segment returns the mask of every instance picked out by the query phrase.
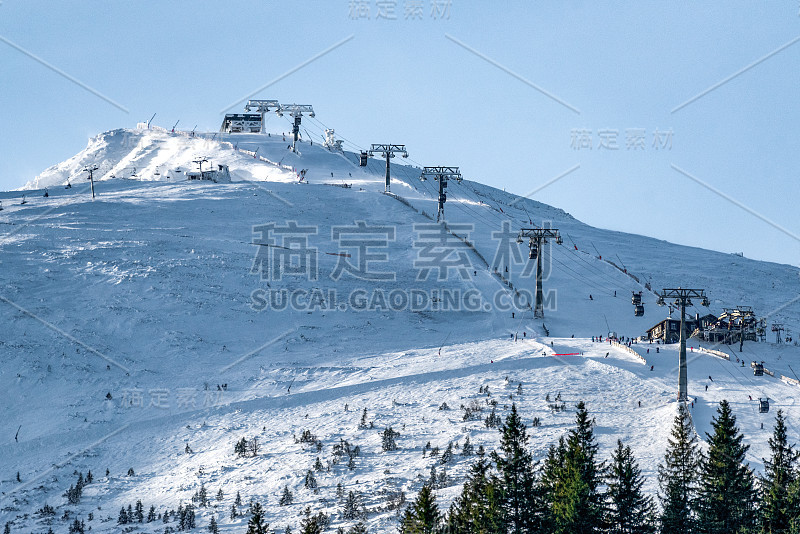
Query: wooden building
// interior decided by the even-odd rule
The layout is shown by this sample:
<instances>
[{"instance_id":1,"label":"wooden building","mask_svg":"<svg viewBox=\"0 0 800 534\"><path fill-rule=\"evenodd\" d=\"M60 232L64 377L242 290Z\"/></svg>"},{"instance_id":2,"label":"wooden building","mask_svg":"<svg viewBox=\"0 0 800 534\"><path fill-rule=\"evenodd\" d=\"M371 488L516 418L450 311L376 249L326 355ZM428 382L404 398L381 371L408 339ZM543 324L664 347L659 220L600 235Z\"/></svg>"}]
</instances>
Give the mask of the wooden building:
<instances>
[{"instance_id":1,"label":"wooden building","mask_svg":"<svg viewBox=\"0 0 800 534\"><path fill-rule=\"evenodd\" d=\"M731 309L724 309L724 312L710 325L702 332L702 339L712 342L729 344L734 343L738 343L743 339L746 341L757 341L760 323L753 312L751 307L747 306L738 306L737 308Z\"/></svg>"},{"instance_id":2,"label":"wooden building","mask_svg":"<svg viewBox=\"0 0 800 534\"><path fill-rule=\"evenodd\" d=\"M680 318L667 317L649 329L647 331L647 338L653 340L661 340L664 344L678 343L680 331ZM686 317L685 325L686 333L685 338L688 339L693 336L703 335L701 333L718 319L712 313L701 317L697 313L694 317Z\"/></svg>"}]
</instances>

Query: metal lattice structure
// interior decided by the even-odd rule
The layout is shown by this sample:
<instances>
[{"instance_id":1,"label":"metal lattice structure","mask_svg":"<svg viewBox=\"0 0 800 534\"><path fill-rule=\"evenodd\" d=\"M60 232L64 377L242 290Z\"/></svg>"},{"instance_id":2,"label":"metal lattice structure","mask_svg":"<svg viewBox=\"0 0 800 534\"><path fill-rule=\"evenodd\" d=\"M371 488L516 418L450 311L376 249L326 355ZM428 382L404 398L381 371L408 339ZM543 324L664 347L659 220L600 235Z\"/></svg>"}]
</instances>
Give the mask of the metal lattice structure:
<instances>
[{"instance_id":1,"label":"metal lattice structure","mask_svg":"<svg viewBox=\"0 0 800 534\"><path fill-rule=\"evenodd\" d=\"M559 246L563 241L558 230L551 228L522 228L517 239L517 243L521 243L526 237L529 241L529 259L536 259L536 286L534 316L536 318L544 318L543 305L542 257L543 245L547 243L549 239L555 239Z\"/></svg>"},{"instance_id":2,"label":"metal lattice structure","mask_svg":"<svg viewBox=\"0 0 800 534\"><path fill-rule=\"evenodd\" d=\"M771 327L771 331L776 332L776 344L781 344L782 342L782 331L785 329L783 324L781 323L773 323Z\"/></svg>"},{"instance_id":3,"label":"metal lattice structure","mask_svg":"<svg viewBox=\"0 0 800 534\"><path fill-rule=\"evenodd\" d=\"M686 351L686 325L685 310L686 306L692 306L692 298L702 299L701 304L706 307L710 305L703 289L686 289L680 288L664 288L660 294L657 301L658 305L662 306L666 305L666 299L675 299L675 305L680 307L681 313L679 340L680 345L679 356L679 388L678 401L685 403L688 401L688 381Z\"/></svg>"},{"instance_id":4,"label":"metal lattice structure","mask_svg":"<svg viewBox=\"0 0 800 534\"><path fill-rule=\"evenodd\" d=\"M437 216L437 222L444 219L444 205L446 201L446 190L450 179L453 179L460 183L463 179L458 167L446 167L442 166L434 167L429 167L425 166L419 179L425 181L430 177L439 183L438 205Z\"/></svg>"},{"instance_id":5,"label":"metal lattice structure","mask_svg":"<svg viewBox=\"0 0 800 534\"><path fill-rule=\"evenodd\" d=\"M89 173L89 177L86 179L90 180L91 186L92 198L94 201L95 197L95 191L94 186L93 175L94 171L98 170L100 168L96 165L91 165L89 166L88 166L83 169L84 171Z\"/></svg>"},{"instance_id":6,"label":"metal lattice structure","mask_svg":"<svg viewBox=\"0 0 800 534\"><path fill-rule=\"evenodd\" d=\"M370 149L367 153L368 156L372 156L376 153L381 153L386 161L385 188L385 192L390 192L390 159L395 157L395 152L400 154L405 158L409 157L405 145L397 144L372 144Z\"/></svg>"},{"instance_id":7,"label":"metal lattice structure","mask_svg":"<svg viewBox=\"0 0 800 534\"><path fill-rule=\"evenodd\" d=\"M265 117L268 112L273 111L277 111L280 107L278 100L248 100L243 111L248 112L252 110L261 114L261 134L265 133Z\"/></svg>"},{"instance_id":8,"label":"metal lattice structure","mask_svg":"<svg viewBox=\"0 0 800 534\"><path fill-rule=\"evenodd\" d=\"M298 138L301 121L303 114L314 117L315 115L312 105L289 104L284 105L280 105L276 111L277 115L280 116L287 114L294 118L292 130L293 139L292 150L296 152L296 145Z\"/></svg>"}]
</instances>

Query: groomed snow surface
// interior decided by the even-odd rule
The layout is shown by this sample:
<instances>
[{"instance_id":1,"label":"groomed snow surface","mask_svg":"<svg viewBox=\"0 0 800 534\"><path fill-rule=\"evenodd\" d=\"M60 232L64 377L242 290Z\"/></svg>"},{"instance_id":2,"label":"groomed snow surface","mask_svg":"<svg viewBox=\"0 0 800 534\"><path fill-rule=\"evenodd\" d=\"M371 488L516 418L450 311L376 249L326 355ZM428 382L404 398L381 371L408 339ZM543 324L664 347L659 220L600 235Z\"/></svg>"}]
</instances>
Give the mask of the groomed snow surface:
<instances>
[{"instance_id":1,"label":"groomed snow surface","mask_svg":"<svg viewBox=\"0 0 800 534\"><path fill-rule=\"evenodd\" d=\"M371 532L394 530L397 512L386 508L389 494L402 490L411 501L434 466L447 472L447 483L436 492L443 510L459 491L470 460L459 453L465 439L491 449L498 443L498 432L483 425L494 399L501 418L515 402L528 425L537 416L543 424L529 430L536 459L573 424L575 403L583 399L596 420L601 455L608 457L618 438L632 447L654 493L656 472L676 410L677 346L632 345L645 360L591 336L638 336L668 313L644 287L704 287L711 300L711 313L742 304L797 333L799 323L798 269L586 226L559 209L510 195L474 181L450 182L445 212L450 230L469 241L449 240L454 257L468 258L471 268L419 280L420 226L436 218L436 182L419 182L420 169L394 158L392 196L383 195L383 161L373 160L361 169L353 152L333 153L317 144L300 143L298 155L289 151L281 133L215 136L214 140L146 130L116 130L93 138L84 152L44 172L24 190L0 193L0 355L0 452L0 524L11 522L13 531L66 531L69 522L93 512L92 532L119 532L118 510L139 500L161 513L187 504L203 484L211 499L209 508L196 508L198 528L215 516L222 532L244 532L247 517L228 517L238 490L244 503L261 501L273 529L296 528L305 507L332 514L331 529L347 525L335 486L361 494ZM703 439L720 400L729 399L748 444L750 466L760 471L777 408L786 411L792 440L799 441L796 401L800 388L771 376L754 377L749 362L761 359L777 375L793 377L799 349L793 344L775 345L771 331L767 342L715 348L730 355L730 361L696 350L697 340L689 340L689 389L695 426ZM498 309L516 290L533 290L525 242L493 270L504 220L514 235L522 227L549 224L561 231L565 244L545 249L546 291L552 291L544 322L525 309ZM317 267L317 278L257 271L266 246L258 225L286 226L290 220L314 229L305 246ZM395 273L390 281L331 276L345 259L357 265L359 252L332 238L335 227L356 227L356 222L394 232L370 270ZM478 307L404 309L354 309L347 297L333 306L328 297L412 292L480 297ZM191 183L178 179L177 168L190 169L197 154L230 167L233 184ZM260 309L254 295L312 290L323 299L296 309ZM340 438L362 448L351 470L344 461L328 467ZM64 492L91 469L94 479L77 505L67 504ZM427 442L443 451L450 442L460 445L450 464L422 453ZM240 459L233 451L240 438L258 439L259 455ZM382 452L380 433L389 426L400 434L397 451ZM100 164L94 202L82 169L88 163ZM645 317L634 317L629 292L644 290ZM318 490L304 488L304 477L319 456ZM464 421L462 408L474 402L484 409L477 420ZM293 505L277 505L285 484L295 493ZM323 446L296 442L305 429L313 433ZM164 532L164 523L135 524L141 532ZM46 503L57 509L50 519L34 513ZM554 412L549 406L559 393L568 410ZM771 412L759 414L757 398L770 398ZM358 428L364 407L371 427ZM307 183L296 183L299 169L307 169Z\"/></svg>"}]
</instances>

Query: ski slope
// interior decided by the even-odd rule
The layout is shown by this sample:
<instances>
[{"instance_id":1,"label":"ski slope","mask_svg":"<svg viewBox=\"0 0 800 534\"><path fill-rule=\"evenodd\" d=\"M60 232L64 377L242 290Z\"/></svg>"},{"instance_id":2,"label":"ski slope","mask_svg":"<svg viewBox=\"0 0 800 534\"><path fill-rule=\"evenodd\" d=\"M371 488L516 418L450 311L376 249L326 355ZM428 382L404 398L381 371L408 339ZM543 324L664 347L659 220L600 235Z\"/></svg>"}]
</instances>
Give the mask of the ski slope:
<instances>
[{"instance_id":1,"label":"ski slope","mask_svg":"<svg viewBox=\"0 0 800 534\"><path fill-rule=\"evenodd\" d=\"M393 159L392 197L384 194L383 161L371 159L366 169L357 166L357 153L332 153L318 143L303 142L295 155L281 133L189 136L160 131L120 129L97 136L76 156L47 170L21 190L1 193L0 230L0 386L3 390L0 426L0 524L10 520L15 530L66 530L64 510L83 518L93 511L92 531L116 532L119 509L140 499L160 512L186 504L203 483L214 506L197 510L199 527L215 514L223 532L242 532L247 518L228 518L237 491L264 504L272 528L296 527L305 506L332 514L331 528L345 526L335 485L362 493L372 531L394 530L396 511L386 509L386 492L403 490L411 500L437 461L421 453L428 440L443 451L450 441L495 447L499 435L482 423L494 398L501 417L515 401L528 424L538 416L543 426L531 430L536 459L572 424L574 403L583 399L596 418L602 456L608 456L618 437L632 447L654 492L655 473L676 408L677 352L674 346L632 345L641 358L611 345L591 341L592 336L638 336L668 313L644 287L704 287L714 313L742 304L796 332L800 324L799 269L590 227L561 210L471 181L451 182L444 214L454 237L453 252L469 258L470 270L419 281L419 225L435 220L437 183L419 181L420 168ZM743 347L720 347L732 360L690 350L689 389L696 428L703 438L719 400L729 399L751 449L747 460L759 470L776 408L787 410L793 439L798 440L796 398L800 388L770 376L754 377L748 363L760 359L778 375L792 376L798 346L748 342ZM549 225L560 230L565 243L545 250L545 289L555 291L543 319L534 320L529 309L498 309L496 301L532 287L525 243L505 262L495 263L503 221L515 234L520 227ZM289 221L315 228L307 243L319 272L315 281L291 276L266 280L251 272L260 251L258 225ZM394 272L394 279L378 281L345 276L331 279L346 251L332 237L334 229L359 222L395 231L376 270ZM347 298L331 306L328 295L386 295L413 289L428 294L480 295L480 307L453 309L356 309ZM316 474L319 493L303 487L303 477L318 456L327 464L340 437L362 447L353 470L340 463ZM324 301L297 309L258 309L255 291L315 291ZM230 167L233 184L190 183L178 178L198 155ZM456 495L470 460L457 454L445 467L449 481L437 493L445 504ZM80 472L96 475L79 505L67 505L63 494ZM235 440L257 436L262 451L253 459L233 455ZM399 451L381 452L379 432L390 426L400 433ZM83 167L98 164L97 199L92 202ZM463 421L460 406L475 401L484 408L480 420ZM644 290L645 317L634 317L629 292ZM294 439L308 429L323 443L322 451ZM567 411L551 411L545 398L560 393ZM284 484L294 491L295 504L277 506ZM33 514L46 502L58 510L53 520ZM770 397L773 412L758 414L757 398ZM357 427L364 407L374 428ZM161 522L141 525L144 532L164 531ZM307 169L305 183L298 183L298 170ZM478 392L487 385L492 397Z\"/></svg>"}]
</instances>

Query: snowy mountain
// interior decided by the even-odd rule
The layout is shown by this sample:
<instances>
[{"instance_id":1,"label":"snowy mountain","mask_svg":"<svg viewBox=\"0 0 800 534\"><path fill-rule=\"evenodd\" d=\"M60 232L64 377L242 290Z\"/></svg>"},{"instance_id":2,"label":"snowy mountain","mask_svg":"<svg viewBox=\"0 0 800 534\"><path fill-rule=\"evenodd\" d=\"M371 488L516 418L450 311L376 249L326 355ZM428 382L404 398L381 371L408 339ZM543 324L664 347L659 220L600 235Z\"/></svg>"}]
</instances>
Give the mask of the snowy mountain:
<instances>
[{"instance_id":1,"label":"snowy mountain","mask_svg":"<svg viewBox=\"0 0 800 534\"><path fill-rule=\"evenodd\" d=\"M317 143L301 142L293 153L284 134L215 134L119 129L96 136L78 155L43 172L19 191L0 193L0 288L0 387L3 391L0 425L0 523L11 522L15 531L66 530L67 521L93 513L92 531L118 532L118 510L139 500L159 513L189 503L202 486L211 494L210 506L197 508L199 527L215 516L223 532L243 532L246 518L229 518L236 493L262 503L273 528L295 527L305 507L331 514L332 528L353 523L343 518L336 485L360 493L373 531L389 531L396 525L396 512L387 505L402 490L411 499L435 466L448 474L438 493L445 504L456 495L470 459L458 455L446 465L422 453L427 442L444 450L449 443L497 444L497 430L485 427L487 385L502 417L514 401L528 423L537 416L543 425L531 430L536 459L572 424L574 403L584 399L595 418L603 457L619 437L632 447L654 492L655 473L676 408L677 347L634 343L631 350L593 341L592 336L638 337L669 313L645 287L702 287L710 297L712 314L741 304L794 333L800 328L799 269L590 227L561 210L472 181L450 181L445 206L446 226L436 225L438 182L419 180L421 168L392 159L392 195L384 194L384 162L377 158L360 168L357 153L332 151ZM694 421L702 438L720 399L729 399L751 449L747 460L760 470L774 415L758 413L757 398L767 398L794 418L799 387L779 377L795 377L796 344L778 344L770 331L766 343L713 347L731 359L698 350L690 339L689 384ZM526 299L535 286L527 244L515 242L520 227L552 226L565 240L545 246L545 319L534 319ZM201 160L229 167L233 183L186 181L183 174ZM63 493L90 469L95 477L77 504L69 504ZM340 439L361 447L351 469L334 452ZM398 451L382 452L380 432L389 426L400 433ZM241 457L233 452L238 440L257 438L260 453ZM323 469L315 472L318 489L305 488L304 477L319 456ZM643 291L644 317L634 317L630 292ZM775 376L754 377L749 365L762 359ZM484 409L480 418L465 421L463 409L474 401ZM83 168L97 164L94 202ZM568 410L553 411L547 399L560 394ZM294 494L293 505L277 503L286 485ZM144 532L164 532L164 523L137 525ZM46 503L55 508L55 517L35 513ZM697 303L690 315L708 312ZM366 407L367 427L359 425Z\"/></svg>"}]
</instances>

